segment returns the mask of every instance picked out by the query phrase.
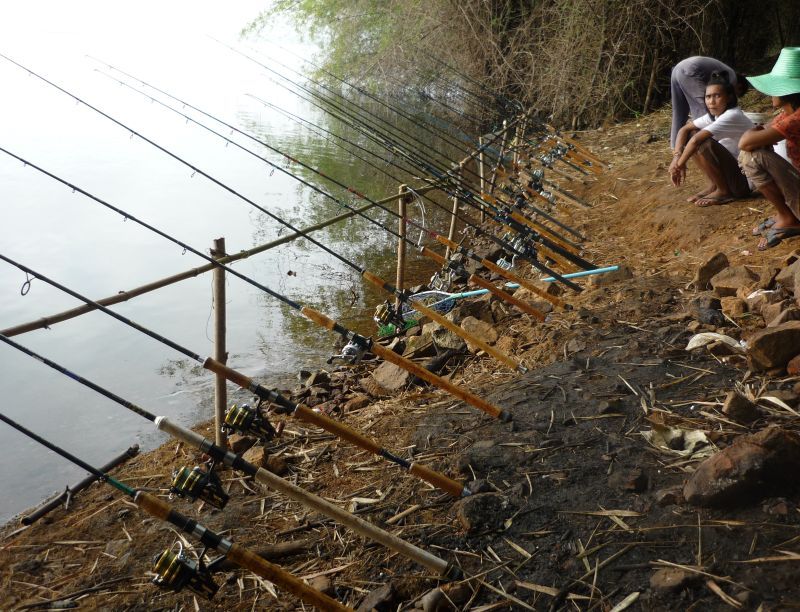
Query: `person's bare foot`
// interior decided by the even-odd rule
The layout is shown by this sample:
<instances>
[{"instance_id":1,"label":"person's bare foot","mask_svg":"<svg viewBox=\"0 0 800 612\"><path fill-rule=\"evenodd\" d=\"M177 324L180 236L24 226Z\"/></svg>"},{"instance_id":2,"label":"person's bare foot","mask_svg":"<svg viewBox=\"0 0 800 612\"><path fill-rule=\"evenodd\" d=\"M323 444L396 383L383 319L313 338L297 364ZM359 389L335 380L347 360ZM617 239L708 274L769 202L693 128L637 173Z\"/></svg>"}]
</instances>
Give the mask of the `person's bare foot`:
<instances>
[{"instance_id":1,"label":"person's bare foot","mask_svg":"<svg viewBox=\"0 0 800 612\"><path fill-rule=\"evenodd\" d=\"M711 194L715 189L715 185L710 185L696 194L693 195L686 199L688 203L694 203L698 200Z\"/></svg>"},{"instance_id":2,"label":"person's bare foot","mask_svg":"<svg viewBox=\"0 0 800 612\"><path fill-rule=\"evenodd\" d=\"M705 207L729 203L735 199L730 192L717 189L715 189L704 196L696 200L695 203L698 207Z\"/></svg>"},{"instance_id":3,"label":"person's bare foot","mask_svg":"<svg viewBox=\"0 0 800 612\"><path fill-rule=\"evenodd\" d=\"M776 223L776 217L772 216L773 217L769 217L763 221L757 226L753 228L752 233L753 236L757 236L761 235L770 228Z\"/></svg>"}]
</instances>

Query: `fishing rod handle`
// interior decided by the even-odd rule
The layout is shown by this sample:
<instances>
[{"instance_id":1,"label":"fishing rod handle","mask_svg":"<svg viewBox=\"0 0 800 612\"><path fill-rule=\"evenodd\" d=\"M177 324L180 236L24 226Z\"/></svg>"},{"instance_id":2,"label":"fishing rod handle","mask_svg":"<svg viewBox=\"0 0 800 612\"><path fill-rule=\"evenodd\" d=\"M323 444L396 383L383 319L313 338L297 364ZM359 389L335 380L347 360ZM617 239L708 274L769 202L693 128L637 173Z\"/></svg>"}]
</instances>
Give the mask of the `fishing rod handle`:
<instances>
[{"instance_id":1,"label":"fishing rod handle","mask_svg":"<svg viewBox=\"0 0 800 612\"><path fill-rule=\"evenodd\" d=\"M372 440L358 433L347 426L307 407L300 405L295 413L297 417L304 421L322 428L355 445L397 463L414 475L457 498L462 496L464 488L460 483L444 475L424 466L413 464L391 454Z\"/></svg>"},{"instance_id":2,"label":"fishing rod handle","mask_svg":"<svg viewBox=\"0 0 800 612\"><path fill-rule=\"evenodd\" d=\"M476 285L487 290L499 298L513 305L520 310L532 316L542 322L546 320L546 315L526 302L496 287L488 281L474 274L469 277L468 282L470 284Z\"/></svg>"},{"instance_id":3,"label":"fishing rod handle","mask_svg":"<svg viewBox=\"0 0 800 612\"><path fill-rule=\"evenodd\" d=\"M447 261L446 258L432 250L427 247L421 247L420 251L422 255L423 255L435 261L442 266L446 265Z\"/></svg>"},{"instance_id":4,"label":"fishing rod handle","mask_svg":"<svg viewBox=\"0 0 800 612\"><path fill-rule=\"evenodd\" d=\"M412 463L409 469L410 473L440 489L445 491L455 498L465 497L471 494L465 487L458 482L446 476L423 465Z\"/></svg>"},{"instance_id":5,"label":"fishing rod handle","mask_svg":"<svg viewBox=\"0 0 800 612\"><path fill-rule=\"evenodd\" d=\"M510 413L437 375L410 360L403 357L391 350L376 342L371 349L376 355L404 369L427 382L443 389L455 397L464 401L491 416L499 419L504 422L512 421L512 417Z\"/></svg>"},{"instance_id":6,"label":"fishing rod handle","mask_svg":"<svg viewBox=\"0 0 800 612\"><path fill-rule=\"evenodd\" d=\"M179 527L182 531L197 536L204 545L211 546L226 556L228 560L275 584L280 588L298 597L306 603L326 612L352 612L352 609L314 589L295 576L247 549L224 538L175 510L169 504L158 498L142 491L137 491L133 499L138 507L150 515Z\"/></svg>"},{"instance_id":7,"label":"fishing rod handle","mask_svg":"<svg viewBox=\"0 0 800 612\"><path fill-rule=\"evenodd\" d=\"M373 540L442 576L456 577L458 570L444 560L414 545L407 542L323 499L262 468L258 468L237 455L218 446L196 433L170 421L167 417L160 416L156 420L156 425L159 429L238 470L252 477L258 482L311 509L315 510L337 522L348 527L365 538Z\"/></svg>"},{"instance_id":8,"label":"fishing rod handle","mask_svg":"<svg viewBox=\"0 0 800 612\"><path fill-rule=\"evenodd\" d=\"M535 285L530 281L519 276L509 270L505 270L496 264L488 260L482 260L481 263L490 271L501 275L538 296L548 301L554 305L563 308L567 307L565 302L558 297L550 294Z\"/></svg>"}]
</instances>

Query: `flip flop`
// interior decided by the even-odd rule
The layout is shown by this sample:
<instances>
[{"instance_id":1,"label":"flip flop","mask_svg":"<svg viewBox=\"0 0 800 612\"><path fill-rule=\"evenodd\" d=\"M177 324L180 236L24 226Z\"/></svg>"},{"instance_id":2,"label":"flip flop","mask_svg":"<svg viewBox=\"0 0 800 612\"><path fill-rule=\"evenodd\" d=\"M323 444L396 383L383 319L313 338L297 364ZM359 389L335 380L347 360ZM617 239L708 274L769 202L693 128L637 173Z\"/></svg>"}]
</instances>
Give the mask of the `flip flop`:
<instances>
[{"instance_id":1,"label":"flip flop","mask_svg":"<svg viewBox=\"0 0 800 612\"><path fill-rule=\"evenodd\" d=\"M764 236L765 242L757 247L760 252L774 247L781 243L785 239L795 236L800 236L800 226L789 226L791 227L779 228L771 227L765 232Z\"/></svg>"},{"instance_id":2,"label":"flip flop","mask_svg":"<svg viewBox=\"0 0 800 612\"><path fill-rule=\"evenodd\" d=\"M696 206L701 207L706 207L725 204L734 201L736 198L727 196L722 197L718 197L706 196L699 199L695 202Z\"/></svg>"},{"instance_id":3,"label":"flip flop","mask_svg":"<svg viewBox=\"0 0 800 612\"><path fill-rule=\"evenodd\" d=\"M776 223L776 218L770 217L761 222L756 228L752 230L752 236L759 236L770 228Z\"/></svg>"}]
</instances>

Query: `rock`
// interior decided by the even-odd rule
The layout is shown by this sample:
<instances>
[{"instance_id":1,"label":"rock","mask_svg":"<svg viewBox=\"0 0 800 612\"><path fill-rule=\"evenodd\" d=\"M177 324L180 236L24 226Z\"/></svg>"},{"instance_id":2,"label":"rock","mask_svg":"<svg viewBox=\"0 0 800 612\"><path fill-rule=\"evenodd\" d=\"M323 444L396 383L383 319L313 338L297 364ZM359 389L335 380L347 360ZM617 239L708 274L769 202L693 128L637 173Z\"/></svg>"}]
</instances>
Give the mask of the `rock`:
<instances>
[{"instance_id":1,"label":"rock","mask_svg":"<svg viewBox=\"0 0 800 612\"><path fill-rule=\"evenodd\" d=\"M668 568L658 569L650 578L650 586L653 591L657 593L663 594L683 589L685 587L698 580L700 576L694 573L677 568Z\"/></svg>"},{"instance_id":2,"label":"rock","mask_svg":"<svg viewBox=\"0 0 800 612\"><path fill-rule=\"evenodd\" d=\"M656 491L654 495L654 500L657 506L662 506L677 505L682 503L684 499L681 487L673 487Z\"/></svg>"},{"instance_id":3,"label":"rock","mask_svg":"<svg viewBox=\"0 0 800 612\"><path fill-rule=\"evenodd\" d=\"M389 395L388 391L379 385L375 379L371 375L364 378L360 379L359 384L362 389L366 393L371 397L378 398L388 397Z\"/></svg>"},{"instance_id":4,"label":"rock","mask_svg":"<svg viewBox=\"0 0 800 612\"><path fill-rule=\"evenodd\" d=\"M724 325L726 321L720 310L721 306L721 300L707 292L696 297L689 302L688 310L693 318L701 323L710 325L719 326Z\"/></svg>"},{"instance_id":5,"label":"rock","mask_svg":"<svg viewBox=\"0 0 800 612\"><path fill-rule=\"evenodd\" d=\"M752 312L762 312L762 309L767 305L782 301L783 297L782 292L775 290L768 291L766 290L758 290L747 295L745 299L748 305L748 309Z\"/></svg>"},{"instance_id":6,"label":"rock","mask_svg":"<svg viewBox=\"0 0 800 612\"><path fill-rule=\"evenodd\" d=\"M447 318L458 324L468 317L473 317L491 325L494 324L490 305L489 301L470 299L461 302L447 314Z\"/></svg>"},{"instance_id":7,"label":"rock","mask_svg":"<svg viewBox=\"0 0 800 612\"><path fill-rule=\"evenodd\" d=\"M466 350L466 342L459 336L453 332L443 328L441 328L434 333L433 338L436 348L440 351L445 351L449 350L462 351Z\"/></svg>"},{"instance_id":8,"label":"rock","mask_svg":"<svg viewBox=\"0 0 800 612\"><path fill-rule=\"evenodd\" d=\"M318 576L308 580L308 585L312 588L318 591L330 596L334 595L335 590L332 581L326 576Z\"/></svg>"},{"instance_id":9,"label":"rock","mask_svg":"<svg viewBox=\"0 0 800 612\"><path fill-rule=\"evenodd\" d=\"M321 370L311 374L311 375L306 378L303 384L307 387L320 386L327 387L330 383L330 376L328 372L323 370Z\"/></svg>"},{"instance_id":10,"label":"rock","mask_svg":"<svg viewBox=\"0 0 800 612\"><path fill-rule=\"evenodd\" d=\"M790 306L784 310L779 314L767 322L767 327L775 327L787 322L800 320L800 308L794 306Z\"/></svg>"},{"instance_id":11,"label":"rock","mask_svg":"<svg viewBox=\"0 0 800 612\"><path fill-rule=\"evenodd\" d=\"M471 533L496 529L503 525L508 504L506 498L496 493L482 493L464 498L456 502L454 506L456 517L461 526L466 532Z\"/></svg>"},{"instance_id":12,"label":"rock","mask_svg":"<svg viewBox=\"0 0 800 612\"><path fill-rule=\"evenodd\" d=\"M786 366L787 373L791 376L796 376L800 375L800 353L789 361Z\"/></svg>"},{"instance_id":13,"label":"rock","mask_svg":"<svg viewBox=\"0 0 800 612\"><path fill-rule=\"evenodd\" d=\"M330 395L330 388L327 386L315 385L307 388L309 391L308 396L315 398L328 398Z\"/></svg>"},{"instance_id":14,"label":"rock","mask_svg":"<svg viewBox=\"0 0 800 612\"><path fill-rule=\"evenodd\" d=\"M729 317L732 318L740 317L748 312L747 302L739 297L733 297L729 296L721 299L722 312Z\"/></svg>"},{"instance_id":15,"label":"rock","mask_svg":"<svg viewBox=\"0 0 800 612\"><path fill-rule=\"evenodd\" d=\"M368 593L355 612L372 612L373 610L377 612L393 612L395 608L394 601L396 594L393 584L389 583L382 586Z\"/></svg>"},{"instance_id":16,"label":"rock","mask_svg":"<svg viewBox=\"0 0 800 612\"><path fill-rule=\"evenodd\" d=\"M776 277L781 270L781 268L770 266L765 266L760 276L759 281L756 286L757 289L761 289L768 290L774 288Z\"/></svg>"},{"instance_id":17,"label":"rock","mask_svg":"<svg viewBox=\"0 0 800 612\"><path fill-rule=\"evenodd\" d=\"M431 357L436 354L436 350L431 333L425 332L407 339L406 346L403 356L410 358L423 357Z\"/></svg>"},{"instance_id":18,"label":"rock","mask_svg":"<svg viewBox=\"0 0 800 612\"><path fill-rule=\"evenodd\" d=\"M797 407L798 403L800 403L800 395L793 389L780 389L778 390L769 391L764 394L779 399L789 406L793 408Z\"/></svg>"},{"instance_id":19,"label":"rock","mask_svg":"<svg viewBox=\"0 0 800 612\"><path fill-rule=\"evenodd\" d=\"M588 277L588 285L592 287L600 287L612 285L624 280L633 278L633 272L631 268L624 264L620 264L618 270L602 274L595 275Z\"/></svg>"},{"instance_id":20,"label":"rock","mask_svg":"<svg viewBox=\"0 0 800 612\"><path fill-rule=\"evenodd\" d=\"M246 461L258 467L266 468L267 460L270 456L262 446L253 446L242 455L242 458Z\"/></svg>"},{"instance_id":21,"label":"rock","mask_svg":"<svg viewBox=\"0 0 800 612\"><path fill-rule=\"evenodd\" d=\"M747 340L748 344L747 356L750 368L756 371L760 371L785 366L789 360L797 354L797 348L800 344L800 321L790 321L780 325L763 329L756 332Z\"/></svg>"},{"instance_id":22,"label":"rock","mask_svg":"<svg viewBox=\"0 0 800 612\"><path fill-rule=\"evenodd\" d=\"M461 321L460 327L479 340L483 341L485 344L492 345L498 340L498 332L492 325L472 316L468 316ZM467 347L469 351L474 353L479 350L477 346L467 341Z\"/></svg>"},{"instance_id":23,"label":"rock","mask_svg":"<svg viewBox=\"0 0 800 612\"><path fill-rule=\"evenodd\" d=\"M648 488L649 480L647 474L640 468L635 468L629 470L625 469L612 473L608 480L608 484L613 488L626 492L639 493L644 491Z\"/></svg>"},{"instance_id":24,"label":"rock","mask_svg":"<svg viewBox=\"0 0 800 612\"><path fill-rule=\"evenodd\" d=\"M347 401L344 405L344 411L349 412L362 409L369 405L371 400L367 395L362 394L358 394L352 398Z\"/></svg>"},{"instance_id":25,"label":"rock","mask_svg":"<svg viewBox=\"0 0 800 612\"><path fill-rule=\"evenodd\" d=\"M786 476L795 473L800 466L800 436L774 425L757 433L738 437L731 446L703 461L684 486L684 496L689 503L700 506L716 506L739 505L769 496L775 492L795 485L794 480Z\"/></svg>"},{"instance_id":26,"label":"rock","mask_svg":"<svg viewBox=\"0 0 800 612\"><path fill-rule=\"evenodd\" d=\"M709 288L709 281L717 274L729 266L729 261L726 255L720 252L715 255L700 265L697 269L691 284L696 289L701 290L705 290Z\"/></svg>"},{"instance_id":27,"label":"rock","mask_svg":"<svg viewBox=\"0 0 800 612\"><path fill-rule=\"evenodd\" d=\"M384 362L375 369L371 375L379 387L390 393L400 390L407 386L410 381L411 373L404 369L390 362Z\"/></svg>"},{"instance_id":28,"label":"rock","mask_svg":"<svg viewBox=\"0 0 800 612\"><path fill-rule=\"evenodd\" d=\"M233 434L228 436L228 448L236 454L242 454L253 446L258 441L255 437L240 435L242 434Z\"/></svg>"},{"instance_id":29,"label":"rock","mask_svg":"<svg viewBox=\"0 0 800 612\"><path fill-rule=\"evenodd\" d=\"M495 301L491 303L490 307L493 319L495 322L499 322L506 318L509 314L508 310L501 301Z\"/></svg>"},{"instance_id":30,"label":"rock","mask_svg":"<svg viewBox=\"0 0 800 612\"><path fill-rule=\"evenodd\" d=\"M281 456L271 455L267 459L265 464L263 467L269 471L279 476L284 476L289 472L287 460Z\"/></svg>"},{"instance_id":31,"label":"rock","mask_svg":"<svg viewBox=\"0 0 800 612\"><path fill-rule=\"evenodd\" d=\"M795 285L795 276L797 272L800 272L800 260L795 260L794 262L780 270L775 277L775 282L779 284L783 287L789 290L793 290Z\"/></svg>"},{"instance_id":32,"label":"rock","mask_svg":"<svg viewBox=\"0 0 800 612\"><path fill-rule=\"evenodd\" d=\"M742 394L736 391L730 391L725 398L722 409L723 413L733 420L740 423L748 424L759 418L760 412L755 404Z\"/></svg>"},{"instance_id":33,"label":"rock","mask_svg":"<svg viewBox=\"0 0 800 612\"><path fill-rule=\"evenodd\" d=\"M755 285L759 279L758 275L745 266L735 266L725 268L712 277L709 282L714 289L714 294L720 297L735 296L737 291L741 287L749 287Z\"/></svg>"},{"instance_id":34,"label":"rock","mask_svg":"<svg viewBox=\"0 0 800 612\"><path fill-rule=\"evenodd\" d=\"M780 301L764 303L761 308L760 312L765 322L768 322L779 316L782 311L791 306L791 302L788 300L780 300Z\"/></svg>"}]
</instances>

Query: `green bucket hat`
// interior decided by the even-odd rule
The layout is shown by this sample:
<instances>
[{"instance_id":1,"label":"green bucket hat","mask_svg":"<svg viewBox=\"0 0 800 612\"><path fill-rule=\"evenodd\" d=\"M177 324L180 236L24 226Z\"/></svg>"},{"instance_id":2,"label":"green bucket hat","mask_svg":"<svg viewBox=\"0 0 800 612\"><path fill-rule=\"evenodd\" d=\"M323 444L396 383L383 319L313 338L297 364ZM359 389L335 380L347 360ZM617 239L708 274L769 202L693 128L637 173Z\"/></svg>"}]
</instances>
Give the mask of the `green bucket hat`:
<instances>
[{"instance_id":1,"label":"green bucket hat","mask_svg":"<svg viewBox=\"0 0 800 612\"><path fill-rule=\"evenodd\" d=\"M755 89L767 95L774 96L784 96L800 92L800 47L786 47L781 50L779 57L770 73L752 77L747 77L747 79Z\"/></svg>"}]
</instances>

